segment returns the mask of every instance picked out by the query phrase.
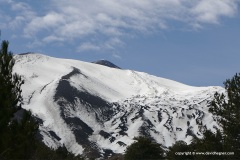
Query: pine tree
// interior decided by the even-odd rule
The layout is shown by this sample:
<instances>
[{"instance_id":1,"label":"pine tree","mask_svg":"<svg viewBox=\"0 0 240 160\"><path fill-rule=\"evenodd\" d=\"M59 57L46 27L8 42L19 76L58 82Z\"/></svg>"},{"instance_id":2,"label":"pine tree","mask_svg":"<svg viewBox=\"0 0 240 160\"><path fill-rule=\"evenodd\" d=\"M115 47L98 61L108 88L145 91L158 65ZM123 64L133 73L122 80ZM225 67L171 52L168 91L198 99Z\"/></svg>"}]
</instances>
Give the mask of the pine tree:
<instances>
[{"instance_id":1,"label":"pine tree","mask_svg":"<svg viewBox=\"0 0 240 160\"><path fill-rule=\"evenodd\" d=\"M189 145L187 145L187 143L183 141L177 141L173 146L169 147L169 151L167 153L167 159L172 160L179 160L192 159L194 158L191 154L193 150L193 148Z\"/></svg>"},{"instance_id":2,"label":"pine tree","mask_svg":"<svg viewBox=\"0 0 240 160\"><path fill-rule=\"evenodd\" d=\"M21 86L23 83L23 81L20 76L16 74L12 74L13 67L15 62L11 53L8 52L8 43L7 41L3 41L1 46L0 55L0 118L1 116L0 123L1 129L3 129L2 127L8 125L9 121L9 119L13 117L13 115L21 106L22 97L21 96Z\"/></svg>"},{"instance_id":3,"label":"pine tree","mask_svg":"<svg viewBox=\"0 0 240 160\"><path fill-rule=\"evenodd\" d=\"M211 153L218 152L223 152L222 141L222 135L220 131L220 130L217 129L216 133L211 132L213 131L208 130L204 131L202 139L195 137L194 137L191 144L189 145L191 149L191 152L200 153L204 153L211 152ZM222 155L223 156L213 155L199 155L195 154L194 156L193 154L194 159L200 159L198 160L207 159L225 159L226 156Z\"/></svg>"},{"instance_id":4,"label":"pine tree","mask_svg":"<svg viewBox=\"0 0 240 160\"><path fill-rule=\"evenodd\" d=\"M223 130L223 137L222 142L223 150L227 152L231 152L230 151L234 152L235 158L240 156L240 73L232 77L232 79L227 79L224 83L227 94L226 96L223 94L216 93L215 96L213 103L212 101L212 106L209 110L215 117L215 118Z\"/></svg>"},{"instance_id":5,"label":"pine tree","mask_svg":"<svg viewBox=\"0 0 240 160\"><path fill-rule=\"evenodd\" d=\"M160 145L154 142L147 138L143 137L142 137L135 138L136 142L135 142L129 146L127 148L124 158L126 160L145 160L152 159L150 160L159 159L163 159L163 154L164 152Z\"/></svg>"},{"instance_id":6,"label":"pine tree","mask_svg":"<svg viewBox=\"0 0 240 160\"><path fill-rule=\"evenodd\" d=\"M195 137L193 137L191 144L187 145L187 143L183 141L178 141L171 147L169 147L169 151L167 153L167 158L170 159L176 160L179 159L185 160L186 159L218 159L225 158L225 156L209 155L198 155L193 153L197 153L216 152L223 152L222 145L221 141L222 137L221 133L218 129L216 133L212 133L210 130L206 130L203 134L203 138L202 139ZM179 153L181 154L176 154Z\"/></svg>"},{"instance_id":7,"label":"pine tree","mask_svg":"<svg viewBox=\"0 0 240 160\"><path fill-rule=\"evenodd\" d=\"M82 158L79 156L75 156L67 151L66 147L59 147L56 151L52 150L46 146L35 137L38 131L38 124L34 119L29 111L26 111L21 108L22 102L21 90L21 86L24 82L20 76L13 72L13 67L15 63L12 53L8 51L8 41L3 41L1 46L0 53L0 159L2 160L15 159L21 159L25 160L29 159L36 160L40 160L44 159L49 160L59 160L64 159L79 160ZM14 116L21 111L22 113L20 119L18 119Z\"/></svg>"},{"instance_id":8,"label":"pine tree","mask_svg":"<svg viewBox=\"0 0 240 160\"><path fill-rule=\"evenodd\" d=\"M14 158L10 156L12 156L13 152L11 151L16 151L16 149L22 143L18 143L17 138L18 136L20 138L16 129L21 127L24 122L22 120L22 124L18 124L14 118L14 113L16 113L20 108L21 110L22 99L21 92L21 86L23 83L23 81L19 75L13 73L13 68L15 61L14 61L12 53L8 51L8 43L7 41L3 41L1 46L0 53L0 157L1 159L5 159Z\"/></svg>"}]
</instances>

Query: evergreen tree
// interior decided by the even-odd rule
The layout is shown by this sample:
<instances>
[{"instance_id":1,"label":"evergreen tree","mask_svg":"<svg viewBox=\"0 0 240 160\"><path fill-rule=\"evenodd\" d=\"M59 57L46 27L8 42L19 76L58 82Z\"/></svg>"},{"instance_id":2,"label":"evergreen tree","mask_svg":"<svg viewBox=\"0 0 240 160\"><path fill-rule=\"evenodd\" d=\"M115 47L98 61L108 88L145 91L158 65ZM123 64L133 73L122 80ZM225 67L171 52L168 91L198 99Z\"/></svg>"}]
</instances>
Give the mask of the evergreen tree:
<instances>
[{"instance_id":1,"label":"evergreen tree","mask_svg":"<svg viewBox=\"0 0 240 160\"><path fill-rule=\"evenodd\" d=\"M21 86L23 83L23 81L19 75L13 73L13 67L15 62L12 54L8 50L8 41L3 41L1 46L0 53L0 159L13 159L12 155L18 155L18 149L27 149L28 147L25 148L25 142L22 142L21 139L25 139L27 135L24 135L24 133L20 134L20 130L24 132L26 131L25 124L28 122L24 122L24 117L20 124L14 119L14 115L21 107L22 98L21 95ZM19 158L25 158L25 155L22 157L19 154Z\"/></svg>"},{"instance_id":2,"label":"evergreen tree","mask_svg":"<svg viewBox=\"0 0 240 160\"><path fill-rule=\"evenodd\" d=\"M208 152L210 153L219 152L223 152L222 141L222 134L218 128L216 133L212 133L212 131L208 130L204 131L202 140L196 137L194 137L191 144L189 145L191 149L191 152L200 153L204 153L205 155L198 154L193 155L193 158L196 159L220 159L225 159L225 157L223 154L222 156L216 155L207 154Z\"/></svg>"},{"instance_id":3,"label":"evergreen tree","mask_svg":"<svg viewBox=\"0 0 240 160\"><path fill-rule=\"evenodd\" d=\"M227 79L224 83L227 94L227 97L223 94L216 93L215 96L213 103L212 101L212 106L209 110L215 117L215 118L223 130L222 146L224 151L229 152L231 151L234 152L235 158L240 156L240 73L232 77L232 79Z\"/></svg>"},{"instance_id":4,"label":"evergreen tree","mask_svg":"<svg viewBox=\"0 0 240 160\"><path fill-rule=\"evenodd\" d=\"M221 142L222 136L220 131L218 129L217 132L215 134L210 131L211 130L207 130L203 133L203 137L204 138L200 139L196 137L193 137L192 143L188 145L187 144L186 142L182 141L178 141L171 147L169 147L169 150L167 154L167 158L170 159L176 160L179 159L185 160L186 159L218 159L224 158L226 156L211 155L205 155L193 154L196 153L217 152L222 152L222 146Z\"/></svg>"},{"instance_id":5,"label":"evergreen tree","mask_svg":"<svg viewBox=\"0 0 240 160\"><path fill-rule=\"evenodd\" d=\"M163 159L163 154L164 152L160 145L156 143L151 141L150 139L143 137L142 137L135 138L136 142L135 142L129 146L127 148L124 158L126 160L150 160L159 159Z\"/></svg>"},{"instance_id":6,"label":"evergreen tree","mask_svg":"<svg viewBox=\"0 0 240 160\"><path fill-rule=\"evenodd\" d=\"M22 101L21 91L21 86L24 82L20 76L13 72L13 67L15 63L12 53L8 51L8 41L3 41L1 46L0 53L0 160L17 159L21 159L25 160L29 159L36 160L66 160L79 160L82 158L79 156L75 156L67 151L66 146L59 147L56 151L52 150L46 146L35 137L38 131L38 125L32 116L30 112L25 110L21 109ZM22 113L20 119L14 117L21 111Z\"/></svg>"},{"instance_id":7,"label":"evergreen tree","mask_svg":"<svg viewBox=\"0 0 240 160\"><path fill-rule=\"evenodd\" d=\"M222 145L222 135L219 129L216 133L212 133L210 130L206 130L203 134L203 138L202 139L196 138L198 137L193 138L191 146L192 146L193 149L194 147L194 151L203 152L207 151L210 152L215 152L213 151L219 152L223 151Z\"/></svg>"},{"instance_id":8,"label":"evergreen tree","mask_svg":"<svg viewBox=\"0 0 240 160\"><path fill-rule=\"evenodd\" d=\"M193 150L193 148L189 145L187 145L187 143L183 141L178 141L171 147L169 147L169 151L167 153L167 159L172 160L179 160L192 159L194 158L191 154Z\"/></svg>"},{"instance_id":9,"label":"evergreen tree","mask_svg":"<svg viewBox=\"0 0 240 160\"><path fill-rule=\"evenodd\" d=\"M67 151L66 147L64 146L60 147L56 150L55 151L50 149L44 144L42 142L38 142L36 145L35 151L33 155L32 155L30 159L33 160L82 160L84 159L80 157L82 156L76 156Z\"/></svg>"},{"instance_id":10,"label":"evergreen tree","mask_svg":"<svg viewBox=\"0 0 240 160\"><path fill-rule=\"evenodd\" d=\"M8 43L7 41L3 41L1 46L0 53L0 118L1 116L0 123L0 127L1 125L0 131L5 127L9 125L9 121L13 116L13 115L21 106L22 97L21 96L21 86L23 83L23 81L20 76L16 74L12 74L12 70L15 62L14 61L12 54L8 52Z\"/></svg>"}]
</instances>

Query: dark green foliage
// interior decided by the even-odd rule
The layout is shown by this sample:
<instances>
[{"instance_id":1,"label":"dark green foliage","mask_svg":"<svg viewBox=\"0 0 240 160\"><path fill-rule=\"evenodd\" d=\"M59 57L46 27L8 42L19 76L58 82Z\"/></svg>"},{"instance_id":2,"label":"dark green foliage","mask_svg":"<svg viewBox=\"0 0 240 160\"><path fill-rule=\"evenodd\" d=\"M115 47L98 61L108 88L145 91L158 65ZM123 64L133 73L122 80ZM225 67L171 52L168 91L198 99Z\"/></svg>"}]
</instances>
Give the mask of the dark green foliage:
<instances>
[{"instance_id":1,"label":"dark green foliage","mask_svg":"<svg viewBox=\"0 0 240 160\"><path fill-rule=\"evenodd\" d=\"M114 154L114 155L107 159L108 160L124 160L124 155L122 154Z\"/></svg>"},{"instance_id":2,"label":"dark green foliage","mask_svg":"<svg viewBox=\"0 0 240 160\"><path fill-rule=\"evenodd\" d=\"M207 130L203 133L203 138L201 139L194 137L191 144L187 145L184 141L178 141L171 147L169 147L169 150L167 154L167 158L175 160L180 159L184 160L185 159L201 159L199 160L206 159L217 159L234 158L231 156L226 156L220 155L222 156L216 155L205 155L197 154L195 153L218 152L224 152L223 148L222 147L222 134L218 129L216 133L212 133L211 131Z\"/></svg>"},{"instance_id":3,"label":"dark green foliage","mask_svg":"<svg viewBox=\"0 0 240 160\"><path fill-rule=\"evenodd\" d=\"M55 151L50 149L41 142L36 139L36 134L38 130L38 125L32 116L30 112L21 109L22 99L21 92L21 86L23 83L23 81L19 75L13 73L13 67L15 62L12 54L8 50L8 41L3 41L1 46L0 53L0 160L17 159L21 159L25 160L29 159L36 160L59 160L63 159L70 160L77 160L81 159L79 156L75 157L74 155L69 153L65 146L61 147ZM16 118L16 114L21 111L22 113L20 117Z\"/></svg>"},{"instance_id":4,"label":"dark green foliage","mask_svg":"<svg viewBox=\"0 0 240 160\"><path fill-rule=\"evenodd\" d=\"M212 133L210 130L206 130L203 134L203 138L201 139L195 137L190 145L192 153L193 152L198 153L215 152L223 152L222 143L222 133L218 129L216 133ZM226 156L210 155L193 155L194 159L224 159L225 157Z\"/></svg>"},{"instance_id":5,"label":"dark green foliage","mask_svg":"<svg viewBox=\"0 0 240 160\"><path fill-rule=\"evenodd\" d=\"M222 135L220 131L218 129L217 132L215 134L210 131L211 130L206 130L203 135L203 137L202 139L194 138L191 145L194 150L194 151L201 152L206 152L204 151L213 152L215 151L219 152L223 151L223 149L221 145L222 143Z\"/></svg>"},{"instance_id":6,"label":"dark green foliage","mask_svg":"<svg viewBox=\"0 0 240 160\"><path fill-rule=\"evenodd\" d=\"M225 157L223 156L218 157L217 155L198 155L193 153L197 153L214 152L221 152L223 151L221 143L222 137L222 136L219 130L217 130L217 132L215 134L208 130L206 130L203 135L203 138L201 139L194 137L191 144L187 145L186 142L182 141L178 141L171 147L169 147L169 151L167 154L168 159L174 159L172 160L183 159L181 160L188 159L220 159Z\"/></svg>"},{"instance_id":7,"label":"dark green foliage","mask_svg":"<svg viewBox=\"0 0 240 160\"><path fill-rule=\"evenodd\" d=\"M20 108L21 104L22 97L21 96L21 88L20 88L23 83L23 81L20 76L16 74L12 74L12 71L14 63L15 63L12 54L8 52L8 43L7 41L3 41L1 46L0 55L0 114L1 120L0 118L0 123L1 129L0 127L0 132L8 125L10 117L11 118L12 118L14 113Z\"/></svg>"},{"instance_id":8,"label":"dark green foliage","mask_svg":"<svg viewBox=\"0 0 240 160\"><path fill-rule=\"evenodd\" d=\"M28 158L29 154L28 153L32 148L28 145L32 143L32 136L36 128L35 124L31 124L29 121L30 116L31 117L29 113L25 113L20 123L13 119L15 113L21 108L22 97L21 96L21 86L23 83L23 81L19 75L12 73L13 67L15 62L12 55L8 50L8 41L3 41L1 46L0 55L0 159L17 159L15 158L23 159Z\"/></svg>"},{"instance_id":9,"label":"dark green foliage","mask_svg":"<svg viewBox=\"0 0 240 160\"><path fill-rule=\"evenodd\" d=\"M46 145L41 142L39 142L36 144L36 148L34 153L30 159L33 160L82 160L84 159L79 156L75 156L67 151L66 147L65 146L61 147L59 147L56 151L49 149Z\"/></svg>"},{"instance_id":10,"label":"dark green foliage","mask_svg":"<svg viewBox=\"0 0 240 160\"><path fill-rule=\"evenodd\" d=\"M178 160L193 159L193 156L188 153L193 151L193 148L189 145L187 145L187 143L183 141L178 141L171 147L169 147L169 151L167 153L167 159L172 160ZM179 154L182 153L184 154Z\"/></svg>"},{"instance_id":11,"label":"dark green foliage","mask_svg":"<svg viewBox=\"0 0 240 160\"><path fill-rule=\"evenodd\" d=\"M240 74L236 74L232 79L228 79L224 82L225 88L227 92L227 97L226 97L222 94L217 93L216 92L214 101L212 102L212 106L209 110L215 117L220 126L223 128L223 132L222 145L224 151L231 151L235 153L235 158L240 156Z\"/></svg>"},{"instance_id":12,"label":"dark green foliage","mask_svg":"<svg viewBox=\"0 0 240 160\"><path fill-rule=\"evenodd\" d=\"M126 160L148 160L159 159L163 159L163 150L160 145L156 143L151 141L150 139L143 137L142 137L135 138L136 142L135 142L128 147L127 148L124 158Z\"/></svg>"}]
</instances>

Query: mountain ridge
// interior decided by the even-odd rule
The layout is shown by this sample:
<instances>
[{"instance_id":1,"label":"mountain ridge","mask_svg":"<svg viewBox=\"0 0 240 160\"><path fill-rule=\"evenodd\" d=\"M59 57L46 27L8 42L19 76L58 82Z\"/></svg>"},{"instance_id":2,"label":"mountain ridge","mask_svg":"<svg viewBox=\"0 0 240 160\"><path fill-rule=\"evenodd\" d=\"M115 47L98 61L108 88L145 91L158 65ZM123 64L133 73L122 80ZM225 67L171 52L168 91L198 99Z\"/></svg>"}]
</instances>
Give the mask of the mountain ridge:
<instances>
[{"instance_id":1,"label":"mountain ridge","mask_svg":"<svg viewBox=\"0 0 240 160\"><path fill-rule=\"evenodd\" d=\"M50 147L56 148L64 144L69 151L75 154L84 154L86 157L97 158L108 156L115 153L124 153L126 147L132 143L135 136L144 135L149 137L166 147L170 146L177 140L183 140L190 144L192 136L202 137L201 129L205 127L213 131L217 126L208 110L208 108L215 92L225 92L224 88L215 86L211 87L193 87L174 81L131 70L123 70L75 60L55 58L39 54L15 55L16 64L13 70L24 77L25 83L22 88L24 101L23 108L30 110L37 117L43 121L40 127L40 133L44 143Z\"/></svg>"}]
</instances>

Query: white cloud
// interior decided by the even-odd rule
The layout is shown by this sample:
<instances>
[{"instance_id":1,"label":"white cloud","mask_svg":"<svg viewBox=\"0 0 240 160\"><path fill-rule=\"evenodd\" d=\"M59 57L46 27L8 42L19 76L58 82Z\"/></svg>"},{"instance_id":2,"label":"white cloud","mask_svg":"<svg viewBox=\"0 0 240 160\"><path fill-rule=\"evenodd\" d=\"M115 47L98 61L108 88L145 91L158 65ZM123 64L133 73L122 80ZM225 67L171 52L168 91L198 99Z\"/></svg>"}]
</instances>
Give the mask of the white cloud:
<instances>
[{"instance_id":1,"label":"white cloud","mask_svg":"<svg viewBox=\"0 0 240 160\"><path fill-rule=\"evenodd\" d=\"M19 11L30 10L31 8L27 3L21 2L17 2L17 3L12 0L9 0L8 3L11 4L11 9L15 11Z\"/></svg>"},{"instance_id":2,"label":"white cloud","mask_svg":"<svg viewBox=\"0 0 240 160\"><path fill-rule=\"evenodd\" d=\"M78 52L89 51L94 51L107 50L111 50L115 51L115 47L119 47L125 45L123 41L121 41L121 39L114 37L99 43L100 42L89 42L83 43L79 46L77 50ZM114 54L115 56L113 57L117 57L116 55L118 54Z\"/></svg>"},{"instance_id":3,"label":"white cloud","mask_svg":"<svg viewBox=\"0 0 240 160\"><path fill-rule=\"evenodd\" d=\"M1 18L2 22L5 26L4 28L10 28L14 30L15 29L22 28L28 23L35 18L35 13L31 10L31 6L24 2L20 2L12 0L0 0L0 5L3 6L3 11L0 11L0 17L2 17L3 17L3 19Z\"/></svg>"},{"instance_id":4,"label":"white cloud","mask_svg":"<svg viewBox=\"0 0 240 160\"><path fill-rule=\"evenodd\" d=\"M113 53L112 56L116 59L122 59L122 58L119 54Z\"/></svg>"},{"instance_id":5,"label":"white cloud","mask_svg":"<svg viewBox=\"0 0 240 160\"><path fill-rule=\"evenodd\" d=\"M24 29L24 34L28 37L34 36L38 32L45 29L45 30L49 30L53 31L60 27L59 25L60 25L65 22L64 19L64 15L53 12L50 12L44 16L40 17L35 17L28 23ZM52 36L54 35L49 35Z\"/></svg>"},{"instance_id":6,"label":"white cloud","mask_svg":"<svg viewBox=\"0 0 240 160\"><path fill-rule=\"evenodd\" d=\"M54 42L62 42L65 40L63 38L51 35L49 36L48 36L44 38L43 37L43 42L49 43Z\"/></svg>"},{"instance_id":7,"label":"white cloud","mask_svg":"<svg viewBox=\"0 0 240 160\"><path fill-rule=\"evenodd\" d=\"M93 44L91 43L87 42L82 44L78 47L77 51L79 52L86 51L97 51L101 49L102 48L96 45L97 44Z\"/></svg>"},{"instance_id":8,"label":"white cloud","mask_svg":"<svg viewBox=\"0 0 240 160\"><path fill-rule=\"evenodd\" d=\"M121 39L132 34L142 34L150 32L154 32L163 29L174 28L171 23L176 22L181 23L190 27L193 26L200 29L205 24L219 24L222 17L232 17L237 14L238 10L239 0L80 0L50 0L48 7L38 6L43 8L43 12L39 13L31 8L31 3L27 4L16 0L0 0L0 3L8 3L16 14L8 24L13 28L20 26L23 28L23 32L26 37L35 39L36 37L40 41L47 43L56 42L81 40L83 42L78 49L78 51L89 50L112 49L117 46L121 46L124 44ZM99 40L95 40L101 36L106 37ZM95 37L96 38L92 43L91 39ZM86 38L87 42L82 39ZM93 44L94 41L98 44Z\"/></svg>"},{"instance_id":9,"label":"white cloud","mask_svg":"<svg viewBox=\"0 0 240 160\"><path fill-rule=\"evenodd\" d=\"M237 5L235 0L203 0L196 4L196 5L192 10L193 13L199 23L201 22L208 23L219 23L219 18L222 16L230 17L234 16L237 12Z\"/></svg>"},{"instance_id":10,"label":"white cloud","mask_svg":"<svg viewBox=\"0 0 240 160\"><path fill-rule=\"evenodd\" d=\"M114 50L117 45L118 47L121 46L125 45L123 44L125 43L118 38L114 37L115 38L112 38L108 40L104 43L104 48L109 49L113 49Z\"/></svg>"}]
</instances>

